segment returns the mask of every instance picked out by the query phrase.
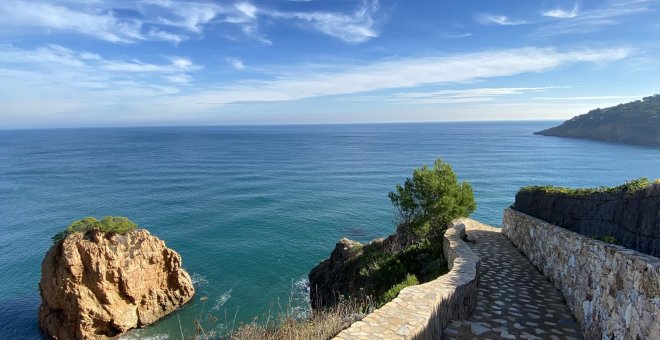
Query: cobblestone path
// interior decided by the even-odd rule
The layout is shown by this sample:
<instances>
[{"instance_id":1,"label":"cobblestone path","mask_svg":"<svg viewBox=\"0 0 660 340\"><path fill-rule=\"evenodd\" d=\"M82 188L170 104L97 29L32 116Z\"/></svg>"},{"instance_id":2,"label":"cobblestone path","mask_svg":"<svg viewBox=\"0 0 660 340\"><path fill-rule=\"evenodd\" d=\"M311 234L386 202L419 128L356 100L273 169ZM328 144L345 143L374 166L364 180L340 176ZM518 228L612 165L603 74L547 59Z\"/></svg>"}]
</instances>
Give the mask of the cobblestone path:
<instances>
[{"instance_id":1,"label":"cobblestone path","mask_svg":"<svg viewBox=\"0 0 660 340\"><path fill-rule=\"evenodd\" d=\"M469 319L451 322L445 330L443 339L582 339L580 328L563 301L561 293L551 284L505 236L498 232L478 230L469 232L469 236L477 241L470 246L480 258L480 283L477 307Z\"/></svg>"}]
</instances>

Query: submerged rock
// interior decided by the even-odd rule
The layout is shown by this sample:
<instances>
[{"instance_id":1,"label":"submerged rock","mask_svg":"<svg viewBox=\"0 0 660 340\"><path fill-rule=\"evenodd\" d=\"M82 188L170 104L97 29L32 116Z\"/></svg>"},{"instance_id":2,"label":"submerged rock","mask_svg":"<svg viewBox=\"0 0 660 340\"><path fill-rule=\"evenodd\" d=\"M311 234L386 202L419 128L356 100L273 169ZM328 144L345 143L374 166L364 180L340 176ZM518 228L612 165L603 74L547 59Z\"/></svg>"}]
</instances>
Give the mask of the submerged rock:
<instances>
[{"instance_id":1,"label":"submerged rock","mask_svg":"<svg viewBox=\"0 0 660 340\"><path fill-rule=\"evenodd\" d=\"M46 255L42 264L42 276L39 285L42 301L39 311L39 323L42 330L52 338L61 339L101 339L118 335L132 328L141 327L151 324L189 301L195 293L191 278L181 266L181 258L176 252L166 247L164 242L145 230L135 230L122 235L103 233L97 229L84 233L73 233L53 246Z\"/></svg>"}]
</instances>

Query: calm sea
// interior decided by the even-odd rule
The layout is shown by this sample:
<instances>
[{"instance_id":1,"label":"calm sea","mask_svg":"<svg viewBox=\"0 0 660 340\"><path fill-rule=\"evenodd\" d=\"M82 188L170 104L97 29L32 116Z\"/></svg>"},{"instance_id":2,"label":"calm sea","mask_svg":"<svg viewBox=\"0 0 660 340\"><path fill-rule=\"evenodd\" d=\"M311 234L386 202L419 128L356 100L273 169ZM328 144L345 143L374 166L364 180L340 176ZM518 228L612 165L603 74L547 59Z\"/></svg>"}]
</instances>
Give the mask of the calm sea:
<instances>
[{"instance_id":1,"label":"calm sea","mask_svg":"<svg viewBox=\"0 0 660 340\"><path fill-rule=\"evenodd\" d=\"M554 125L558 122L483 122L457 123L299 126L142 128L0 131L0 334L2 338L39 338L36 313L40 300L38 289L41 260L51 244L50 237L75 220L85 216L126 215L159 237L182 255L184 265L193 276L198 293L193 303L151 327L129 334L128 338L163 338L180 334L179 319L185 332L192 332L193 320L203 314L207 332L242 323L270 310L273 315L290 303L301 304L307 271L330 253L336 241L343 236L365 241L391 233L394 227L387 193L409 176L413 168L440 158L452 164L459 177L473 184L479 210L472 217L499 226L503 209L511 204L518 187L533 184L580 186L614 185L639 176L660 177L660 148L637 147L582 140L535 136L531 133ZM209 311L218 321L207 319Z\"/></svg>"}]
</instances>

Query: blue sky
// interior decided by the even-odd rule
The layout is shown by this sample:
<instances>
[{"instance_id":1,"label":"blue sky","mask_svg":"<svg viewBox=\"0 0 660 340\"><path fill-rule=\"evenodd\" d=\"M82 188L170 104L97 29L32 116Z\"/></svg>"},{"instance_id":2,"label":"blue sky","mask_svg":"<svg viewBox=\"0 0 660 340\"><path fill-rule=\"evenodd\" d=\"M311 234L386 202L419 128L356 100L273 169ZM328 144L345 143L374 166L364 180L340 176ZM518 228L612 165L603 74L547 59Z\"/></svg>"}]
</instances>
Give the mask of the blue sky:
<instances>
[{"instance_id":1,"label":"blue sky","mask_svg":"<svg viewBox=\"0 0 660 340\"><path fill-rule=\"evenodd\" d=\"M322 0L220 1L120 0L4 0L0 2L0 128L108 126L372 122L468 120L565 119L593 108L625 102L660 92L660 0L567 1L491 0L458 1Z\"/></svg>"}]
</instances>

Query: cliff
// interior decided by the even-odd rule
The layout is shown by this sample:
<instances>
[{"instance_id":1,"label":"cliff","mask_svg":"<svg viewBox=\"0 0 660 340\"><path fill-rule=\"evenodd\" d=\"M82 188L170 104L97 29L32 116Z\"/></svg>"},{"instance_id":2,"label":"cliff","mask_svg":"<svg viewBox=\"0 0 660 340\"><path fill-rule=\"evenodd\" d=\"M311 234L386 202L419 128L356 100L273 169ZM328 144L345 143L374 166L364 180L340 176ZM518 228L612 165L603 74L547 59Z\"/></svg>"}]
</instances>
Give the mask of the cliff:
<instances>
[{"instance_id":1,"label":"cliff","mask_svg":"<svg viewBox=\"0 0 660 340\"><path fill-rule=\"evenodd\" d=\"M361 300L371 300L378 306L383 304L394 298L404 286L430 281L447 272L447 263L442 253L442 235L435 235L422 238L416 238L408 232L405 225L400 225L395 233L384 239L378 239L366 244L344 238L337 243L329 258L324 260L311 270L308 276L310 283L310 300L314 309L335 306L341 297Z\"/></svg>"},{"instance_id":2,"label":"cliff","mask_svg":"<svg viewBox=\"0 0 660 340\"><path fill-rule=\"evenodd\" d=\"M603 109L596 109L584 114L575 117L558 126L534 133L539 135L564 137L581 138L629 144L653 146L660 146L660 93L656 95L632 102Z\"/></svg>"},{"instance_id":3,"label":"cliff","mask_svg":"<svg viewBox=\"0 0 660 340\"><path fill-rule=\"evenodd\" d=\"M42 276L39 285L42 301L39 311L39 323L42 330L51 337L57 339L100 339L116 336L132 328L145 326L172 312L192 298L194 290L190 277L181 266L181 258L176 252L166 247L164 242L145 230L134 230L125 234L105 233L96 229L84 233L76 232L57 242L47 253L42 264Z\"/></svg>"},{"instance_id":4,"label":"cliff","mask_svg":"<svg viewBox=\"0 0 660 340\"><path fill-rule=\"evenodd\" d=\"M660 256L660 183L648 184L644 185L644 180L637 180L629 183L638 182L639 186L626 184L619 187L607 189L570 189L550 187L532 187L524 188L517 193L512 209L586 236L606 240L634 250L655 256Z\"/></svg>"}]
</instances>

